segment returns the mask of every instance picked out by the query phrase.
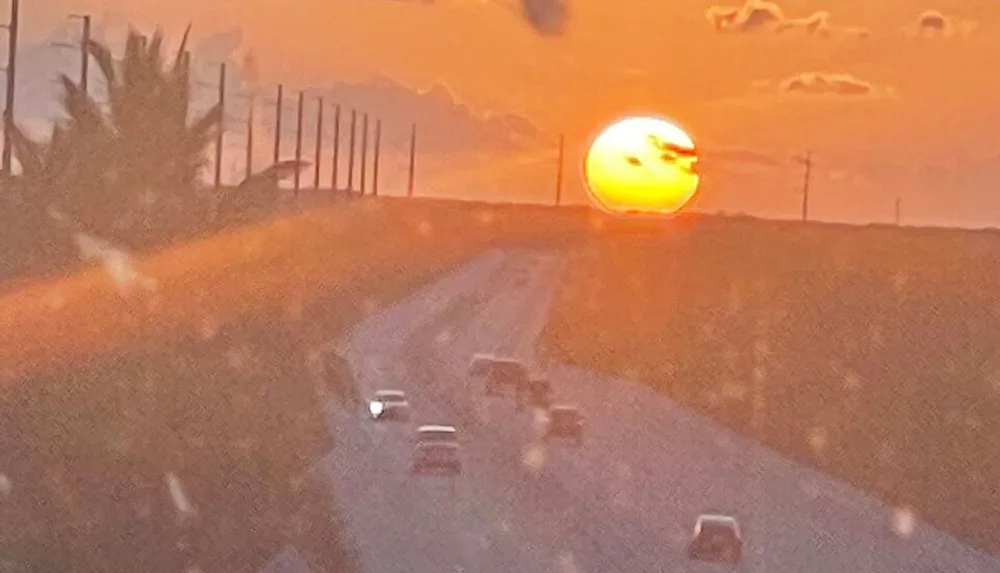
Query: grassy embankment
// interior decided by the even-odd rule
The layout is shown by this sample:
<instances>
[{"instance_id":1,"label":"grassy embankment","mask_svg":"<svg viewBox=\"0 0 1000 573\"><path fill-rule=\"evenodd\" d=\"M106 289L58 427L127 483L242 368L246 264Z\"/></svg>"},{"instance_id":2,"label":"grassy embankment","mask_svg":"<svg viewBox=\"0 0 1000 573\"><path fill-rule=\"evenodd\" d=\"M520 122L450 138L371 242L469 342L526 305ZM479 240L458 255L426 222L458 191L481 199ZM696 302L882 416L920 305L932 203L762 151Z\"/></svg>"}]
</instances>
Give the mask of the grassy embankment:
<instances>
[{"instance_id":1,"label":"grassy embankment","mask_svg":"<svg viewBox=\"0 0 1000 573\"><path fill-rule=\"evenodd\" d=\"M994 232L844 226L712 217L685 217L666 225L646 222L619 222L574 255L545 338L548 349L556 359L646 382L675 399L790 456L850 482L898 506L911 506L923 519L983 549L1000 552L1000 394L1000 235ZM750 427L753 396L759 396L759 428Z\"/></svg>"},{"instance_id":2,"label":"grassy embankment","mask_svg":"<svg viewBox=\"0 0 1000 573\"><path fill-rule=\"evenodd\" d=\"M329 448L323 417L316 406L316 375L306 363L309 352L360 319L488 246L543 236L568 237L558 227L579 228L579 216L551 218L552 210L438 202L368 199L343 203L233 231L142 257L135 267L157 285L133 284L131 293L122 293L103 268L92 268L72 276L26 285L0 298L0 368L7 374L0 384L0 449L12 490L0 499L0 557L32 564L37 571L180 571L177 538L187 536L195 545L203 570L252 571L289 541L331 570L345 570L346 549L337 543L335 510L317 500L328 497L307 470ZM180 522L164 481L169 472L176 475L197 510L197 518Z\"/></svg>"}]
</instances>

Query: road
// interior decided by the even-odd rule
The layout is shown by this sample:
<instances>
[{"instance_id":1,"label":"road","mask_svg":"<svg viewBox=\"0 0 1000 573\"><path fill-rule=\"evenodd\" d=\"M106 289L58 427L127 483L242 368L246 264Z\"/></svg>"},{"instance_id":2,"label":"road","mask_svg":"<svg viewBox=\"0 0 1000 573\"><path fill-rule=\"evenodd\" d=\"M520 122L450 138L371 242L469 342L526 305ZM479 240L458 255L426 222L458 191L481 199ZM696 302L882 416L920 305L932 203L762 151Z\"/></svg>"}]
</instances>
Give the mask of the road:
<instances>
[{"instance_id":1,"label":"road","mask_svg":"<svg viewBox=\"0 0 1000 573\"><path fill-rule=\"evenodd\" d=\"M509 399L485 397L482 388L465 380L464 371L474 351L501 351L535 364L533 353L562 263L557 255L524 251L490 251L444 279L357 326L345 340L332 344L350 360L365 395L381 387L406 390L417 415L409 426L376 424L366 420L362 411L335 416L336 454L326 463L364 567L368 573L515 572L577 573L604 572L719 571L721 567L691 562L684 555L684 545L698 512L733 512L742 522L747 543L745 562L738 570L764 573L1000 572L1000 561L964 547L956 539L920 524L906 537L893 532L893 510L847 485L789 461L638 384L557 365L548 368L559 401L579 404L586 418L586 440L582 447L540 443L537 412L516 409ZM410 476L409 469L413 427L427 422L456 425L466 471L456 479Z\"/></svg>"}]
</instances>

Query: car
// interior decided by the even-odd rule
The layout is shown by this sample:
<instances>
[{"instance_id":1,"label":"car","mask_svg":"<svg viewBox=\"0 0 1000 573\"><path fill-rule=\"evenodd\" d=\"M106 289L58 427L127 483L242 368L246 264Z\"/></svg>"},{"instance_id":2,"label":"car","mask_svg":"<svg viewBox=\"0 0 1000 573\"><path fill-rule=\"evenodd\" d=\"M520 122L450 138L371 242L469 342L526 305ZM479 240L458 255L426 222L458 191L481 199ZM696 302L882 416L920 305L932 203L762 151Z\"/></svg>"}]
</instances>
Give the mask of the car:
<instances>
[{"instance_id":1,"label":"car","mask_svg":"<svg viewBox=\"0 0 1000 573\"><path fill-rule=\"evenodd\" d=\"M416 433L416 439L419 444L430 443L457 444L457 434L456 430L453 426L428 424L418 427Z\"/></svg>"},{"instance_id":2,"label":"car","mask_svg":"<svg viewBox=\"0 0 1000 573\"><path fill-rule=\"evenodd\" d=\"M544 436L546 440L554 438L564 438L573 440L576 445L581 445L583 440L583 425L582 416L579 410L576 406L568 405L552 405L548 412L546 428Z\"/></svg>"},{"instance_id":3,"label":"car","mask_svg":"<svg viewBox=\"0 0 1000 573\"><path fill-rule=\"evenodd\" d=\"M510 391L519 392L528 386L529 374L523 363L515 359L506 358L495 360L486 376L485 387L487 395L492 396L499 395Z\"/></svg>"},{"instance_id":4,"label":"car","mask_svg":"<svg viewBox=\"0 0 1000 573\"><path fill-rule=\"evenodd\" d=\"M552 388L550 380L544 376L532 376L529 381L529 393L532 405L542 408L550 408L552 399Z\"/></svg>"},{"instance_id":5,"label":"car","mask_svg":"<svg viewBox=\"0 0 1000 573\"><path fill-rule=\"evenodd\" d=\"M475 353L470 361L467 373L469 378L478 378L487 376L497 358L493 354L487 353Z\"/></svg>"},{"instance_id":6,"label":"car","mask_svg":"<svg viewBox=\"0 0 1000 573\"><path fill-rule=\"evenodd\" d=\"M419 443L414 449L411 472L417 474L432 472L441 472L452 475L460 474L462 470L462 465L459 453L458 443L432 442Z\"/></svg>"},{"instance_id":7,"label":"car","mask_svg":"<svg viewBox=\"0 0 1000 573\"><path fill-rule=\"evenodd\" d=\"M406 422L410 419L411 410L410 405L404 392L397 390L380 390L375 392L369 403L369 412L373 420L398 421Z\"/></svg>"},{"instance_id":8,"label":"car","mask_svg":"<svg viewBox=\"0 0 1000 573\"><path fill-rule=\"evenodd\" d=\"M703 514L698 516L692 538L687 549L688 557L703 561L724 562L734 565L741 563L744 543L740 527L736 519L732 516L711 514Z\"/></svg>"}]
</instances>

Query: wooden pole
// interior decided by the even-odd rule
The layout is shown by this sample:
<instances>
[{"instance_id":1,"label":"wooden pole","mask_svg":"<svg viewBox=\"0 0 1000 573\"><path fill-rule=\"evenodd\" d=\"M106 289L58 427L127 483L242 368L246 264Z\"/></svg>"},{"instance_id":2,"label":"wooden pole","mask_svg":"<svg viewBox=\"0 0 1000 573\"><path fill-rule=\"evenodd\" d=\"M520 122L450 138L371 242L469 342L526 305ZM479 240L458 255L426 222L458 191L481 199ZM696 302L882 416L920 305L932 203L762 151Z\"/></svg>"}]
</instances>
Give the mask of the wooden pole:
<instances>
[{"instance_id":1,"label":"wooden pole","mask_svg":"<svg viewBox=\"0 0 1000 573\"><path fill-rule=\"evenodd\" d=\"M88 94L89 78L89 46L91 39L91 15L82 15L83 27L83 31L81 43L81 75L80 84L81 90L84 94Z\"/></svg>"},{"instance_id":2,"label":"wooden pole","mask_svg":"<svg viewBox=\"0 0 1000 573\"><path fill-rule=\"evenodd\" d=\"M318 97L317 118L315 141L315 158L314 189L318 190L320 187L321 165L323 134L324 97Z\"/></svg>"},{"instance_id":3,"label":"wooden pole","mask_svg":"<svg viewBox=\"0 0 1000 573\"><path fill-rule=\"evenodd\" d=\"M381 119L377 119L375 126L373 157L372 191L373 196L377 196L379 188L379 177L380 155L381 127Z\"/></svg>"},{"instance_id":4,"label":"wooden pole","mask_svg":"<svg viewBox=\"0 0 1000 573\"><path fill-rule=\"evenodd\" d=\"M416 125L415 123L411 125L411 132L409 156L408 186L407 189L407 197L412 197L414 193L415 179L415 158L416 136Z\"/></svg>"},{"instance_id":5,"label":"wooden pole","mask_svg":"<svg viewBox=\"0 0 1000 573\"><path fill-rule=\"evenodd\" d=\"M226 64L222 63L220 66L218 95L219 99L219 104L222 108L222 117L217 132L215 151L215 167L214 182L215 188L221 188L221 180L225 123L225 119L226 113L225 109L226 91Z\"/></svg>"},{"instance_id":6,"label":"wooden pole","mask_svg":"<svg viewBox=\"0 0 1000 573\"><path fill-rule=\"evenodd\" d=\"M367 168L368 134L369 130L369 116L366 111L363 115L362 125L361 146L360 173L360 192L362 196L366 193Z\"/></svg>"},{"instance_id":7,"label":"wooden pole","mask_svg":"<svg viewBox=\"0 0 1000 573\"><path fill-rule=\"evenodd\" d=\"M337 104L335 107L334 124L333 147L331 178L331 188L334 192L338 190L339 155L340 147L340 133L341 105Z\"/></svg>"},{"instance_id":8,"label":"wooden pole","mask_svg":"<svg viewBox=\"0 0 1000 573\"><path fill-rule=\"evenodd\" d=\"M356 109L351 109L350 133L349 137L348 168L347 188L349 192L354 192L354 179L355 147L356 121Z\"/></svg>"},{"instance_id":9,"label":"wooden pole","mask_svg":"<svg viewBox=\"0 0 1000 573\"><path fill-rule=\"evenodd\" d=\"M12 146L9 134L13 131L14 121L17 51L18 47L19 12L19 0L11 0L10 11L10 19L7 26L8 34L8 60L6 68L6 98L3 119L4 126L2 160L2 167L4 174L8 177L12 175L11 165L12 161Z\"/></svg>"},{"instance_id":10,"label":"wooden pole","mask_svg":"<svg viewBox=\"0 0 1000 573\"><path fill-rule=\"evenodd\" d=\"M249 108L247 118L247 127L246 125L247 134L245 164L245 178L251 177L253 173L253 139L254 133L255 109L255 96L251 93L249 101Z\"/></svg>"},{"instance_id":11,"label":"wooden pole","mask_svg":"<svg viewBox=\"0 0 1000 573\"><path fill-rule=\"evenodd\" d=\"M805 170L803 186L802 209L801 217L803 222L808 220L809 197L811 173L811 152L807 152L805 159Z\"/></svg>"},{"instance_id":12,"label":"wooden pole","mask_svg":"<svg viewBox=\"0 0 1000 573\"><path fill-rule=\"evenodd\" d=\"M555 205L558 206L561 204L561 199L563 178L564 160L564 148L565 138L563 134L560 134L558 152L558 160L557 175L555 193Z\"/></svg>"},{"instance_id":13,"label":"wooden pole","mask_svg":"<svg viewBox=\"0 0 1000 573\"><path fill-rule=\"evenodd\" d=\"M300 91L298 95L296 129L295 160L295 170L293 179L294 183L294 195L298 197L301 179L301 172L302 136L304 109L304 91Z\"/></svg>"},{"instance_id":14,"label":"wooden pole","mask_svg":"<svg viewBox=\"0 0 1000 573\"><path fill-rule=\"evenodd\" d=\"M275 118L274 153L273 154L273 163L277 164L280 160L280 155L282 128L283 104L283 85L278 83L277 90L277 96Z\"/></svg>"}]
</instances>

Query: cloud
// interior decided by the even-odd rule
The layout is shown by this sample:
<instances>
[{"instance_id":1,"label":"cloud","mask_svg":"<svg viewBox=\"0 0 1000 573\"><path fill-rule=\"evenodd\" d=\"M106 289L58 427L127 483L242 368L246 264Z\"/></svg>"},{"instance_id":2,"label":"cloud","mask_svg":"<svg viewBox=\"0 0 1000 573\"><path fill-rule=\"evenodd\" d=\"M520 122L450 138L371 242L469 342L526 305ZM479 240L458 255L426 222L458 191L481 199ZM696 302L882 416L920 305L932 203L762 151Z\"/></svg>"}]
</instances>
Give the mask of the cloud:
<instances>
[{"instance_id":1,"label":"cloud","mask_svg":"<svg viewBox=\"0 0 1000 573\"><path fill-rule=\"evenodd\" d=\"M381 119L387 128L383 144L391 148L405 149L408 144L410 123L418 124L421 151L450 153L489 150L493 151L521 149L546 139L544 135L528 118L513 114L502 114L476 111L460 102L451 89L442 83L436 83L428 89L415 89L387 77L378 77L365 82L340 82L311 92L316 95L323 95L326 101L339 103L342 107L342 117L348 120L351 107Z\"/></svg>"},{"instance_id":2,"label":"cloud","mask_svg":"<svg viewBox=\"0 0 1000 573\"><path fill-rule=\"evenodd\" d=\"M885 88L879 88L868 82L859 79L849 74L809 72L796 75L785 79L778 85L780 93L811 96L871 97L885 94L891 92Z\"/></svg>"},{"instance_id":3,"label":"cloud","mask_svg":"<svg viewBox=\"0 0 1000 573\"><path fill-rule=\"evenodd\" d=\"M773 2L762 0L749 0L742 6L712 6L706 10L705 15L719 33L747 33L758 32L783 33L792 30L799 30L810 36L829 37L835 35L857 38L867 38L872 35L869 29L858 27L836 27L831 25L829 12L817 11L806 17L791 18L786 16L780 6Z\"/></svg>"},{"instance_id":4,"label":"cloud","mask_svg":"<svg viewBox=\"0 0 1000 573\"><path fill-rule=\"evenodd\" d=\"M953 16L947 16L938 10L926 10L917 17L916 21L905 28L906 32L912 35L926 37L951 37L959 35L967 35L975 31L978 25L975 21L963 19Z\"/></svg>"},{"instance_id":5,"label":"cloud","mask_svg":"<svg viewBox=\"0 0 1000 573\"><path fill-rule=\"evenodd\" d=\"M565 31L569 21L570 11L566 0L454 0L461 3L466 4L472 1L482 5L494 4L515 12L533 31L543 36L561 36ZM419 4L430 5L439 3L439 0L391 0L403 4Z\"/></svg>"}]
</instances>

